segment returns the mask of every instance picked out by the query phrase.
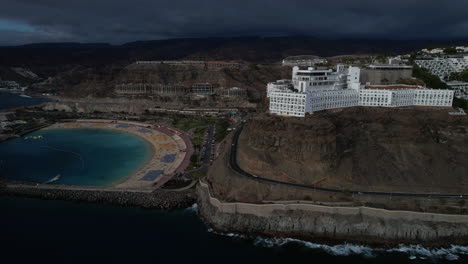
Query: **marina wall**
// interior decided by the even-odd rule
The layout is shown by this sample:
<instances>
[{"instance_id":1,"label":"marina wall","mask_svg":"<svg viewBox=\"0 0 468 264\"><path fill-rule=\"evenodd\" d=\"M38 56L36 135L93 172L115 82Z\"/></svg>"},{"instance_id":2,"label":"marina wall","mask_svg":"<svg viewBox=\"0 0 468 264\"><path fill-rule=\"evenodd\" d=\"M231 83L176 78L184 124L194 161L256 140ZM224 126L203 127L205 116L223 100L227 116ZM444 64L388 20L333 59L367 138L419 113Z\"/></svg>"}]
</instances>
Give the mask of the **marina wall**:
<instances>
[{"instance_id":1,"label":"marina wall","mask_svg":"<svg viewBox=\"0 0 468 264\"><path fill-rule=\"evenodd\" d=\"M158 190L153 192L149 191L120 189L79 186L55 185L43 185L21 184L2 183L0 186L0 196L14 196L34 198L48 200L63 200L92 203L109 204L123 206L129 206L156 209L163 209L167 210L185 208L189 207L196 202L196 196L193 189L189 189L181 191Z\"/></svg>"}]
</instances>

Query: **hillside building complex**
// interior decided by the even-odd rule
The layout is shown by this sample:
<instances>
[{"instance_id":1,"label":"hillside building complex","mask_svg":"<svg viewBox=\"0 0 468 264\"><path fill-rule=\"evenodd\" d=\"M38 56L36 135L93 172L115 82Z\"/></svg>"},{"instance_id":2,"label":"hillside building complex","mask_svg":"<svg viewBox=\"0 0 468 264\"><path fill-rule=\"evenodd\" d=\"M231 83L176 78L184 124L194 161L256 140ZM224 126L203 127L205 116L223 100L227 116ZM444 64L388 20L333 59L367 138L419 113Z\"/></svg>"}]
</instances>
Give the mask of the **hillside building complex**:
<instances>
[{"instance_id":1,"label":"hillside building complex","mask_svg":"<svg viewBox=\"0 0 468 264\"><path fill-rule=\"evenodd\" d=\"M452 106L454 90L445 90L427 89L419 86L397 85L361 86L360 81L360 69L357 67L349 67L347 68L342 65L337 65L336 71L328 70L317 70L310 66L307 70L300 70L298 66L293 67L292 80L281 80L267 84L267 96L270 101L269 109L270 113L286 116L304 117L306 113L312 114L314 112L329 109L358 106L397 107L417 105L420 106Z\"/></svg>"},{"instance_id":2,"label":"hillside building complex","mask_svg":"<svg viewBox=\"0 0 468 264\"><path fill-rule=\"evenodd\" d=\"M247 97L247 90L243 88L233 87L231 88L222 88L220 89L215 93L223 97Z\"/></svg>"},{"instance_id":3,"label":"hillside building complex","mask_svg":"<svg viewBox=\"0 0 468 264\"><path fill-rule=\"evenodd\" d=\"M163 95L182 95L189 92L189 88L183 86L177 85L165 85L161 84L157 85L150 84L132 83L122 84L116 85L115 89L115 93L119 95L146 95L150 94Z\"/></svg>"},{"instance_id":4,"label":"hillside building complex","mask_svg":"<svg viewBox=\"0 0 468 264\"><path fill-rule=\"evenodd\" d=\"M435 48L433 49L424 49L420 50L424 53L435 54L443 54L444 52L444 50L440 48Z\"/></svg>"},{"instance_id":5,"label":"hillside building complex","mask_svg":"<svg viewBox=\"0 0 468 264\"><path fill-rule=\"evenodd\" d=\"M0 78L0 88L9 89L15 90L16 89L20 89L20 85L17 82L13 81L6 81L8 80L2 81Z\"/></svg>"},{"instance_id":6,"label":"hillside building complex","mask_svg":"<svg viewBox=\"0 0 468 264\"><path fill-rule=\"evenodd\" d=\"M468 99L468 82L453 81L451 82L447 82L447 86L448 84L455 92L455 96L459 98Z\"/></svg>"},{"instance_id":7,"label":"hillside building complex","mask_svg":"<svg viewBox=\"0 0 468 264\"><path fill-rule=\"evenodd\" d=\"M206 95L210 95L214 94L214 85L209 83L196 83L192 85L191 89L191 93L197 95L205 96Z\"/></svg>"},{"instance_id":8,"label":"hillside building complex","mask_svg":"<svg viewBox=\"0 0 468 264\"><path fill-rule=\"evenodd\" d=\"M415 60L415 62L419 67L428 69L432 74L438 76L441 80L445 80L449 78L450 74L457 72L461 72L468 69L468 56L461 58L439 58L424 60Z\"/></svg>"},{"instance_id":9,"label":"hillside building complex","mask_svg":"<svg viewBox=\"0 0 468 264\"><path fill-rule=\"evenodd\" d=\"M217 95L223 97L247 97L247 89L243 88L233 87L229 88L221 87L217 84L205 83L195 83L189 87L180 85L166 84L156 84L134 83L129 83L125 84L120 84L116 85L114 90L117 95L124 96L146 96L155 95L170 96L189 95L202 96Z\"/></svg>"},{"instance_id":10,"label":"hillside building complex","mask_svg":"<svg viewBox=\"0 0 468 264\"><path fill-rule=\"evenodd\" d=\"M225 69L239 69L241 65L239 62L233 61L197 61L182 60L178 61L137 61L126 68L133 70L149 70L153 68L158 65L165 65L183 67L190 67L203 70L214 71L219 71Z\"/></svg>"},{"instance_id":11,"label":"hillside building complex","mask_svg":"<svg viewBox=\"0 0 468 264\"><path fill-rule=\"evenodd\" d=\"M292 58L287 58L282 61L282 65L285 66L294 66L309 67L314 66L318 64L326 64L327 62L327 60L323 58L307 59L298 59L291 57Z\"/></svg>"}]
</instances>

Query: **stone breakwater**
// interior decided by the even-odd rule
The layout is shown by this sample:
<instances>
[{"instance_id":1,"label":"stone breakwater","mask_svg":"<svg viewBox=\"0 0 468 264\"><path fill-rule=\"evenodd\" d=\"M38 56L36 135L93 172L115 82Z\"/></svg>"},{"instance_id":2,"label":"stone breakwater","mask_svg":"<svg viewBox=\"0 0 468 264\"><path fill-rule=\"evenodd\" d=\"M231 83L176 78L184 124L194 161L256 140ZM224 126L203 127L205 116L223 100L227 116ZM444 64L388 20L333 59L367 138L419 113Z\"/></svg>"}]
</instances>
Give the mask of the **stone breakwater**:
<instances>
[{"instance_id":1,"label":"stone breakwater","mask_svg":"<svg viewBox=\"0 0 468 264\"><path fill-rule=\"evenodd\" d=\"M256 204L223 202L212 196L209 187L206 183L200 182L197 189L200 216L216 229L222 232L232 232L284 237L292 237L307 240L340 242L344 241L377 245L394 245L402 243L419 244L430 246L446 246L452 244L468 245L468 215L452 215L425 213L406 211L394 211L364 207L336 207L307 204Z\"/></svg>"},{"instance_id":2,"label":"stone breakwater","mask_svg":"<svg viewBox=\"0 0 468 264\"><path fill-rule=\"evenodd\" d=\"M7 184L3 184L0 188L0 196L16 196L50 200L62 200L82 202L107 204L123 206L141 207L151 209L161 209L168 210L186 208L192 206L196 201L196 195L193 189L178 191L158 190L153 192L149 192L130 190L100 189L76 187L65 187L55 186L48 188L40 188L36 186L17 184L13 185Z\"/></svg>"}]
</instances>

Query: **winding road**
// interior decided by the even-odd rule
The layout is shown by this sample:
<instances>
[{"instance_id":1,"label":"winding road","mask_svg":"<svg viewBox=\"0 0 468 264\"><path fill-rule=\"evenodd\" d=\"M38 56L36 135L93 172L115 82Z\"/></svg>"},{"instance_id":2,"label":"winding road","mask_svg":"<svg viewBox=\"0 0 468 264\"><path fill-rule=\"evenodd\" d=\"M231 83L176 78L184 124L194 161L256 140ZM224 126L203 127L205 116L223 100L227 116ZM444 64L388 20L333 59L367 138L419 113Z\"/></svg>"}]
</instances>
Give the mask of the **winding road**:
<instances>
[{"instance_id":1,"label":"winding road","mask_svg":"<svg viewBox=\"0 0 468 264\"><path fill-rule=\"evenodd\" d=\"M243 127L241 124L236 130L232 138L232 142L231 149L229 157L229 166L235 171L241 175L260 182L270 183L296 187L319 191L325 192L346 194L355 195L380 196L399 197L427 198L441 198L464 199L468 199L468 194L449 194L427 193L416 193L394 192L382 192L370 191L348 190L321 187L317 186L294 183L270 179L255 175L252 174L245 171L238 165L237 160L237 152L238 140Z\"/></svg>"}]
</instances>

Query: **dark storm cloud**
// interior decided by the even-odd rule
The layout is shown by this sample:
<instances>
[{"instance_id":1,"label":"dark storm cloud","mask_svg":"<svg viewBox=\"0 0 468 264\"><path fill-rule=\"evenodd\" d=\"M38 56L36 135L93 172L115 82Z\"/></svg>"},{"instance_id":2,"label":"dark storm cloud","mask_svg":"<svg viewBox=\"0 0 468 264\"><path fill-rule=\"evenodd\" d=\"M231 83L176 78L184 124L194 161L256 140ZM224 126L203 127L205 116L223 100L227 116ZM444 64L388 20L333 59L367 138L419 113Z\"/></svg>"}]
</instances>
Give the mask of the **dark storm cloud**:
<instances>
[{"instance_id":1,"label":"dark storm cloud","mask_svg":"<svg viewBox=\"0 0 468 264\"><path fill-rule=\"evenodd\" d=\"M251 0L246 1L234 0L226 1L218 0L41 0L0 0L0 44L12 44L33 42L56 41L105 42L119 43L137 40L188 37L231 36L260 35L268 36L287 35L308 35L337 38L342 37L395 38L401 39L429 38L468 38L468 19L466 15L468 8L468 0L456 0L437 1L429 0L335 0L331 1Z\"/></svg>"}]
</instances>

